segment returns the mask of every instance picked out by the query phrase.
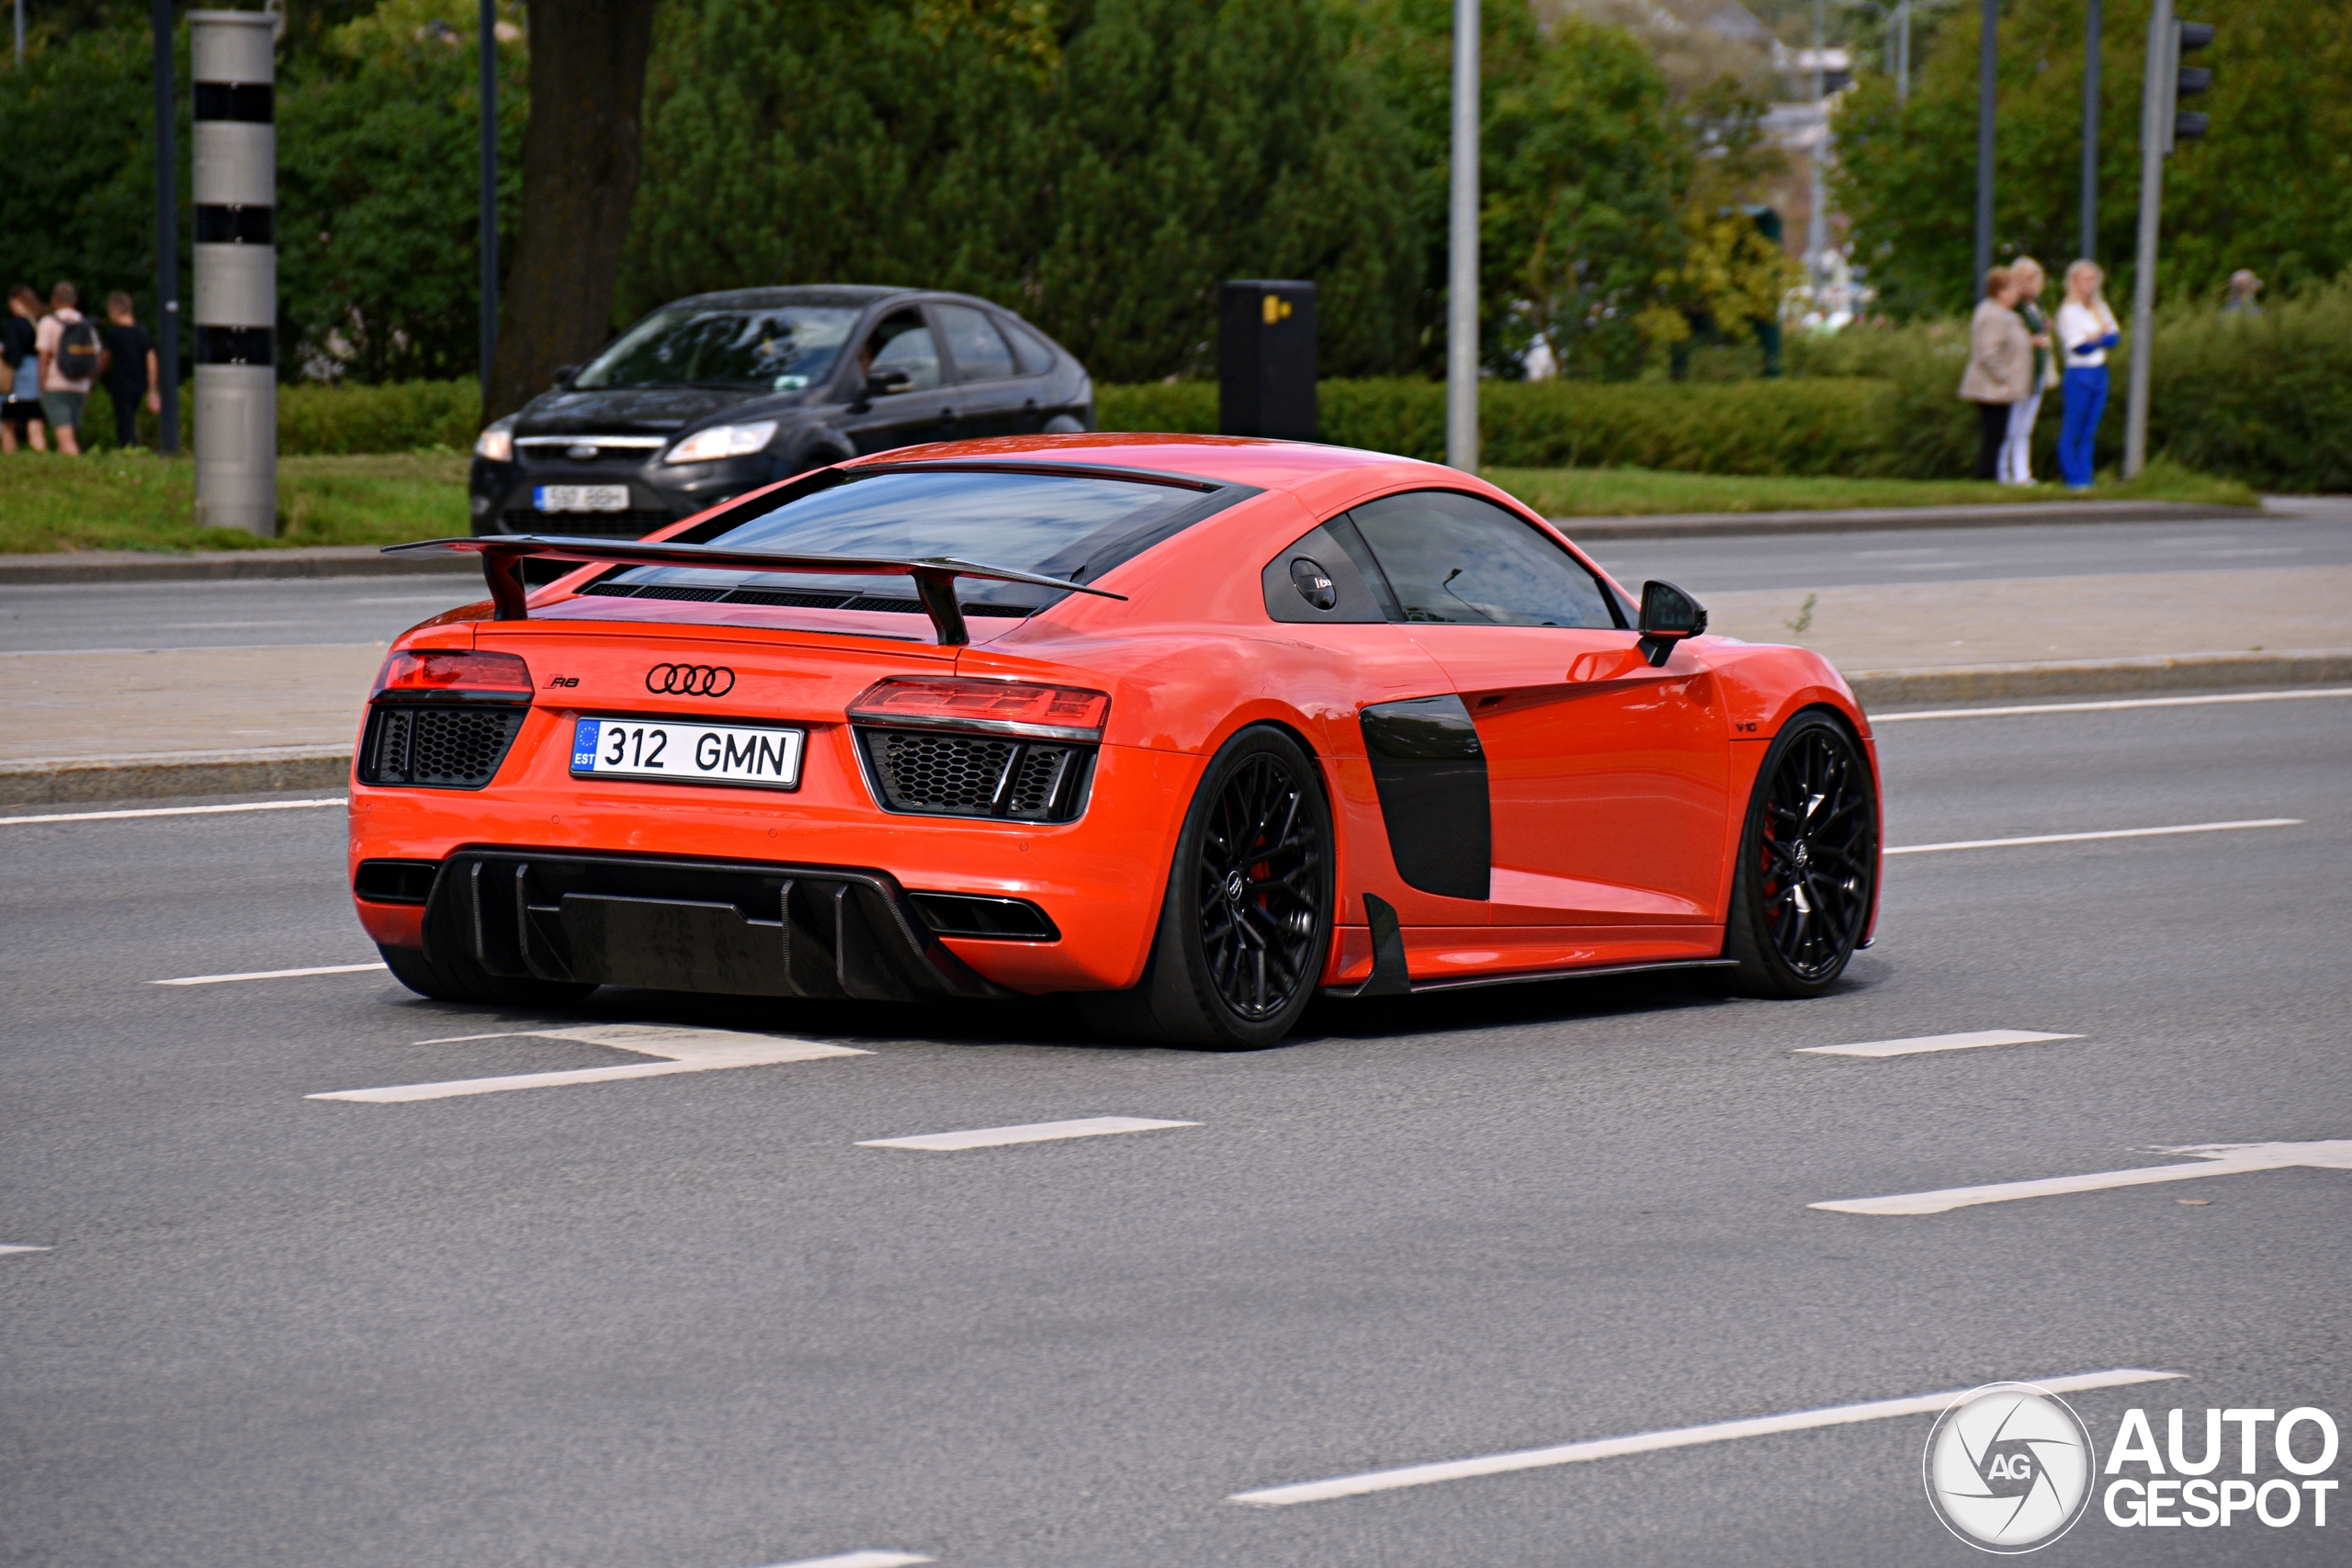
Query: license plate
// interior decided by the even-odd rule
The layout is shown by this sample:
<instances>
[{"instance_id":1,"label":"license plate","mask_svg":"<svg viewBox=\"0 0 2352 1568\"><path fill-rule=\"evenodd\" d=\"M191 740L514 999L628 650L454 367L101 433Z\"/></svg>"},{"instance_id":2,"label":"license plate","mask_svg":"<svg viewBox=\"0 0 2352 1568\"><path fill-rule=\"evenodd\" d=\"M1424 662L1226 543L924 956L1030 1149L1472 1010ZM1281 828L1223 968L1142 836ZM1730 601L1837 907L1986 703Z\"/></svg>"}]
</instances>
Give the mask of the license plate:
<instances>
[{"instance_id":1,"label":"license plate","mask_svg":"<svg viewBox=\"0 0 2352 1568\"><path fill-rule=\"evenodd\" d=\"M795 728L726 726L692 722L585 717L576 720L571 771L574 777L614 777L662 782L707 783L796 790L805 745L805 730Z\"/></svg>"},{"instance_id":2,"label":"license plate","mask_svg":"<svg viewBox=\"0 0 2352 1568\"><path fill-rule=\"evenodd\" d=\"M628 488L624 485L541 485L534 488L534 507L541 513L616 513L629 510Z\"/></svg>"}]
</instances>

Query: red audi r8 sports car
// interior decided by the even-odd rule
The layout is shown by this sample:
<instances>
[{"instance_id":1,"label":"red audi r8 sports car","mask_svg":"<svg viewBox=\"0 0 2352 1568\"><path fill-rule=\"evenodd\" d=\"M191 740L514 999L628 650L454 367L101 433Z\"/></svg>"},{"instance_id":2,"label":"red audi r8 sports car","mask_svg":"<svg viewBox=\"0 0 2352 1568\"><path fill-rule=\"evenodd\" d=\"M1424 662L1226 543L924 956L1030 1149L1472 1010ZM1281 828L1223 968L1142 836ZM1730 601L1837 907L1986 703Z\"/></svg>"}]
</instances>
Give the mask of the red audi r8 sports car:
<instances>
[{"instance_id":1,"label":"red audi r8 sports car","mask_svg":"<svg viewBox=\"0 0 2352 1568\"><path fill-rule=\"evenodd\" d=\"M1005 438L906 449L810 470L640 540L492 536L396 547L481 552L492 599L433 618L397 639L368 705L355 756L349 867L360 919L401 981L436 998L561 1004L602 984L783 998L954 998L1087 992L1108 1022L1147 1039L1234 1049L1278 1041L1317 993L1359 996L1654 967L1713 967L1749 993L1804 997L1828 987L1870 933L1878 886L1880 801L1869 722L1835 669L1813 652L1707 636L1704 610L1668 583L1647 583L1638 605L1549 524L1478 479L1425 463L1339 447L1232 438L1106 434ZM544 558L574 569L532 591L523 565Z\"/></svg>"}]
</instances>

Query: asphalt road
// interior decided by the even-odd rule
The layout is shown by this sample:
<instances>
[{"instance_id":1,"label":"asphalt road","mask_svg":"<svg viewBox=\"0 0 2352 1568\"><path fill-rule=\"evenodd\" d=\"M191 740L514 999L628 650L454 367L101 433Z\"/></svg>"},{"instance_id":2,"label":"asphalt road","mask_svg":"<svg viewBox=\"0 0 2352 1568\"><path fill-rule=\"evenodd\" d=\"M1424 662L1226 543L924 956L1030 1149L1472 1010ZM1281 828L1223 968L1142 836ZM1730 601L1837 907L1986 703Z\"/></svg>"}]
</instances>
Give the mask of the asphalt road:
<instances>
[{"instance_id":1,"label":"asphalt road","mask_svg":"<svg viewBox=\"0 0 2352 1568\"><path fill-rule=\"evenodd\" d=\"M2321 1407L2352 1426L2352 1170L2287 1168L1904 1216L1822 1213L1813 1202L2160 1165L2182 1145L2352 1138L2343 893L2352 868L2352 698L1887 723L1882 729L1894 845L2284 818L2291 826L1894 857L1878 940L1835 994L1805 1004L1727 1001L1666 981L1540 985L1377 1004L1323 1004L1286 1048L1229 1056L1104 1044L1045 1004L949 1013L704 1002L609 991L561 1018L425 1003L373 972L170 987L164 978L365 961L341 888L341 813L328 808L1 826L0 1243L50 1248L0 1258L0 1562L245 1568L741 1568L887 1548L967 1568L1544 1564L1961 1564L1981 1561L1929 1516L1918 1478L1929 1416L1906 1416L1272 1508L1227 1502L1240 1490L1698 1424L2122 1368L2184 1376L2074 1396L2104 1453L2126 1407L2188 1408L2194 1448L2206 1407ZM322 1092L641 1061L582 1041L501 1034L598 1020L697 1023L805 1035L869 1054L680 1076L389 1104L306 1100ZM2340 1563L2352 1506L2339 1492L2327 1526L2127 1531L2091 1512L2049 1559L2086 1563ZM1196 1122L1150 1133L944 1153L857 1146L862 1141L1095 1115ZM1796 1054L1801 1047L1998 1028L2081 1038L1877 1059Z\"/></svg>"},{"instance_id":2,"label":"asphalt road","mask_svg":"<svg viewBox=\"0 0 2352 1568\"><path fill-rule=\"evenodd\" d=\"M1674 541L1603 540L1592 546L1597 559L1634 591L1648 577L1663 577L1700 594L1736 590L2234 570L2352 563L2352 522L2324 513L2213 523L2075 525L1701 538ZM431 614L482 596L478 578L433 580L376 578L83 584L48 586L0 585L0 652L117 649L185 649L380 643Z\"/></svg>"}]
</instances>

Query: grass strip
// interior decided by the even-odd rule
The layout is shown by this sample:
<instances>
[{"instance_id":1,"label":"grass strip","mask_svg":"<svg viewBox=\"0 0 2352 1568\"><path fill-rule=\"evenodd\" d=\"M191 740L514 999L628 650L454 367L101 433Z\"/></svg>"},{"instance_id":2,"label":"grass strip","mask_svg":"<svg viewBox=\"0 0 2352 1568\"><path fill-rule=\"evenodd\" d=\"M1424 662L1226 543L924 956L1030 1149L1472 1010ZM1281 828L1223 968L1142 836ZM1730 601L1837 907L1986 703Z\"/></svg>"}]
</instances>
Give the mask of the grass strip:
<instances>
[{"instance_id":1,"label":"grass strip","mask_svg":"<svg viewBox=\"0 0 2352 1568\"><path fill-rule=\"evenodd\" d=\"M2214 479L2158 459L2128 484L2106 473L2089 492L2075 492L2055 484L2011 486L1984 481L1713 475L1627 468L1488 468L1483 476L1547 516L1652 515L1693 513L1749 513L1977 504L2046 503L2081 499L2156 501L2256 507L2260 498L2251 488L2234 480Z\"/></svg>"},{"instance_id":2,"label":"grass strip","mask_svg":"<svg viewBox=\"0 0 2352 1568\"><path fill-rule=\"evenodd\" d=\"M384 544L468 533L465 455L436 453L280 457L278 461L278 536L266 541L240 529L198 526L194 514L194 464L187 459L166 460L142 450L105 452L76 458L25 452L0 457L0 553L44 553L82 550L195 550Z\"/></svg>"}]
</instances>

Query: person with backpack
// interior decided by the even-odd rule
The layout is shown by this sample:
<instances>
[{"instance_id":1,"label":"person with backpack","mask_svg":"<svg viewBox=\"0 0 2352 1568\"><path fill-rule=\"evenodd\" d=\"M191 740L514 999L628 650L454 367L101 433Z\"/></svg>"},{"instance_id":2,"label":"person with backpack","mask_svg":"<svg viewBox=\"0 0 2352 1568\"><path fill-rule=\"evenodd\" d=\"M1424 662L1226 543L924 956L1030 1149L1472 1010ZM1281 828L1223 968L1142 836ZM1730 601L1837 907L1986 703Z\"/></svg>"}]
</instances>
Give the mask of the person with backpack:
<instances>
[{"instance_id":1,"label":"person with backpack","mask_svg":"<svg viewBox=\"0 0 2352 1568\"><path fill-rule=\"evenodd\" d=\"M36 341L40 362L41 403L62 454L79 457L78 424L101 363L102 346L96 329L77 310L78 294L72 284L61 281L51 290L51 311L38 325Z\"/></svg>"}]
</instances>

